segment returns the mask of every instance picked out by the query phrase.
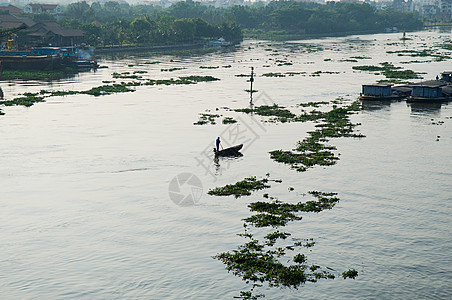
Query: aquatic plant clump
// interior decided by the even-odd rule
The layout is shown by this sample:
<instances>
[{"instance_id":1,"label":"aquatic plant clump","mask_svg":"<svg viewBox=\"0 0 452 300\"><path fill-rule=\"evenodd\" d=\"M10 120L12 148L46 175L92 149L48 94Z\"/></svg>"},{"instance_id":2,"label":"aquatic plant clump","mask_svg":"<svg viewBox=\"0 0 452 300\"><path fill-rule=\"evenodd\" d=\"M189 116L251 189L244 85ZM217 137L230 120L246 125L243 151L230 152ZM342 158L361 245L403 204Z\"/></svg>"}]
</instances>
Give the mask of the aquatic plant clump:
<instances>
[{"instance_id":1,"label":"aquatic plant clump","mask_svg":"<svg viewBox=\"0 0 452 300\"><path fill-rule=\"evenodd\" d=\"M15 79L24 80L43 80L45 81L59 79L72 75L77 72L71 68L67 68L63 70L51 70L47 71L37 70L4 70L1 76L1 80L17 80Z\"/></svg>"},{"instance_id":2,"label":"aquatic plant clump","mask_svg":"<svg viewBox=\"0 0 452 300\"><path fill-rule=\"evenodd\" d=\"M219 81L220 79L210 76L186 76L178 79L158 80L149 79L144 82L135 81L110 84L106 84L83 91L52 91L42 90L38 93L24 93L23 96L10 100L6 100L0 101L0 105L11 106L17 105L29 107L38 102L45 102L45 98L59 96L63 96L81 94L86 94L95 96L108 95L115 93L119 93L134 92L135 90L129 87L138 86L167 85L190 84L195 84L201 82ZM129 72L124 72L124 73L113 73L113 78L117 74L117 78L124 78L124 76L128 76ZM135 71L141 74L146 71ZM111 81L103 82L104 84ZM130 76L136 76L135 74Z\"/></svg>"},{"instance_id":3,"label":"aquatic plant clump","mask_svg":"<svg viewBox=\"0 0 452 300\"><path fill-rule=\"evenodd\" d=\"M327 112L322 112L314 110L309 113L304 113L294 119L297 121L323 121L323 123L317 124L315 131L308 132L309 136L297 143L297 147L291 151L275 150L270 152L270 158L278 162L288 164L294 169L300 172L308 171L306 170L317 165L324 166L334 165L339 158L331 151L336 150L336 146L327 145L329 138L346 137L354 137L361 138L365 135L355 133L354 129L358 124L351 123L349 119L349 115L354 112L360 110L360 103L356 101L345 107L336 107Z\"/></svg>"},{"instance_id":4,"label":"aquatic plant clump","mask_svg":"<svg viewBox=\"0 0 452 300\"><path fill-rule=\"evenodd\" d=\"M211 76L197 76L194 75L190 76L180 77L180 79L185 80L191 81L196 83L197 82L205 82L218 81L221 79Z\"/></svg>"},{"instance_id":5,"label":"aquatic plant clump","mask_svg":"<svg viewBox=\"0 0 452 300\"><path fill-rule=\"evenodd\" d=\"M25 96L25 93L23 97L18 97L12 100L8 100L0 101L0 104L7 106L21 106L30 107L36 103L42 102L46 102L45 101L43 96L36 96L36 94L32 94L30 93L26 95Z\"/></svg>"},{"instance_id":6,"label":"aquatic plant clump","mask_svg":"<svg viewBox=\"0 0 452 300\"><path fill-rule=\"evenodd\" d=\"M209 123L213 125L216 124L216 119L220 117L220 115L216 114L201 113L200 116L199 120L193 125L202 125L209 124Z\"/></svg>"},{"instance_id":7,"label":"aquatic plant clump","mask_svg":"<svg viewBox=\"0 0 452 300\"><path fill-rule=\"evenodd\" d=\"M237 120L236 120L231 117L225 117L222 122L224 124L230 124L237 123Z\"/></svg>"},{"instance_id":8,"label":"aquatic plant clump","mask_svg":"<svg viewBox=\"0 0 452 300\"><path fill-rule=\"evenodd\" d=\"M161 69L161 72L171 72L180 70L187 69L183 67L173 67L175 68Z\"/></svg>"},{"instance_id":9,"label":"aquatic plant clump","mask_svg":"<svg viewBox=\"0 0 452 300\"><path fill-rule=\"evenodd\" d=\"M282 121L286 121L295 117L296 115L291 112L283 107L276 104L269 106L265 105L252 108L235 109L234 111L239 112L250 114L252 113L263 116L272 116L277 117L278 120Z\"/></svg>"},{"instance_id":10,"label":"aquatic plant clump","mask_svg":"<svg viewBox=\"0 0 452 300\"><path fill-rule=\"evenodd\" d=\"M312 238L308 239L293 238L291 233L279 230L278 227L283 227L292 221L298 221L302 219L300 213L315 212L333 208L339 200L336 193L328 193L316 191L308 192L315 200L294 204L286 203L270 197L271 202L254 202L249 204L250 211L257 213L243 220L244 232L238 235L248 240L235 250L217 254L214 258L226 265L226 269L235 275L241 277L246 283L251 284L250 291L240 291L240 297L246 299L257 299L265 296L261 294L256 294L255 289L261 287L263 283L267 283L270 287L287 287L296 289L301 285L307 282L315 282L321 279L335 279L336 275L316 264L309 263L308 257L301 252L301 248L311 248L316 244ZM354 278L359 275L355 269L342 272L343 278ZM256 239L251 230L251 226L264 232L259 235L264 235L263 240ZM276 228L268 232L268 228Z\"/></svg>"},{"instance_id":11,"label":"aquatic plant clump","mask_svg":"<svg viewBox=\"0 0 452 300\"><path fill-rule=\"evenodd\" d=\"M280 73L265 73L263 74L262 75L262 76L267 77L285 77L285 75Z\"/></svg>"},{"instance_id":12,"label":"aquatic plant clump","mask_svg":"<svg viewBox=\"0 0 452 300\"><path fill-rule=\"evenodd\" d=\"M305 107L320 107L321 105L325 105L330 103L327 101L320 101L318 102L312 102L302 103L298 104L298 106Z\"/></svg>"},{"instance_id":13,"label":"aquatic plant clump","mask_svg":"<svg viewBox=\"0 0 452 300\"><path fill-rule=\"evenodd\" d=\"M135 74L131 75L130 76L130 72L126 72L120 73L114 72L112 75L113 78L118 79L118 78L125 79L134 79L138 80L142 79L142 76L136 75Z\"/></svg>"},{"instance_id":14,"label":"aquatic plant clump","mask_svg":"<svg viewBox=\"0 0 452 300\"><path fill-rule=\"evenodd\" d=\"M258 179L254 176L246 178L245 179L234 184L229 184L223 187L217 187L213 189L208 191L208 195L222 196L226 196L233 195L236 199L242 196L246 196L251 195L251 191L261 190L262 189L269 188L268 182L268 178Z\"/></svg>"},{"instance_id":15,"label":"aquatic plant clump","mask_svg":"<svg viewBox=\"0 0 452 300\"><path fill-rule=\"evenodd\" d=\"M301 217L295 213L304 212L320 212L324 210L333 208L335 204L340 200L336 197L338 193L328 193L316 191L310 191L307 193L318 199L314 201L301 202L294 204L285 203L275 199L273 202L255 202L250 204L249 207L251 212L257 212L257 214L243 220L250 224L256 227L274 227L285 226L290 221L301 220Z\"/></svg>"},{"instance_id":16,"label":"aquatic plant clump","mask_svg":"<svg viewBox=\"0 0 452 300\"><path fill-rule=\"evenodd\" d=\"M395 67L393 64L385 62L380 64L382 66L353 66L352 69L355 70L375 72L381 72L386 78L393 79L421 79L420 73L417 73L411 70L399 70L402 68L398 67Z\"/></svg>"}]
</instances>

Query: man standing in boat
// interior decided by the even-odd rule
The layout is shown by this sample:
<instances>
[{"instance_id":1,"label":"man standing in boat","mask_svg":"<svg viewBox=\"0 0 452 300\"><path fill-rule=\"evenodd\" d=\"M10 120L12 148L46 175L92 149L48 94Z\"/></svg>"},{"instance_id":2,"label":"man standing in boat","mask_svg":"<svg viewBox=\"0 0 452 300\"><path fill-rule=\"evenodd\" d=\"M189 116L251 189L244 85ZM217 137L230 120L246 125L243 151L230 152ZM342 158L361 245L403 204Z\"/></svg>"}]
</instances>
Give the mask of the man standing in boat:
<instances>
[{"instance_id":1,"label":"man standing in boat","mask_svg":"<svg viewBox=\"0 0 452 300\"><path fill-rule=\"evenodd\" d=\"M220 137L217 137L216 142L216 150L219 151L219 147L221 142L220 139Z\"/></svg>"}]
</instances>

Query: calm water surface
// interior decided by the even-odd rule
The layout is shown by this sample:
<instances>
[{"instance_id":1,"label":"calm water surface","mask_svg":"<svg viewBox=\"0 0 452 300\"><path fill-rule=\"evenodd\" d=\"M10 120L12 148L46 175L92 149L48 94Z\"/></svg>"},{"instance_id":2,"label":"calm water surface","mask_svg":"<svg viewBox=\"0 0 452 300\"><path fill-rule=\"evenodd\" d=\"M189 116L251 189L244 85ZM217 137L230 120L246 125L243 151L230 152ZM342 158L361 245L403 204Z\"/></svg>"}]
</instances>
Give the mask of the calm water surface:
<instances>
[{"instance_id":1,"label":"calm water surface","mask_svg":"<svg viewBox=\"0 0 452 300\"><path fill-rule=\"evenodd\" d=\"M241 280L225 270L223 264L211 257L219 252L236 249L241 243L242 218L249 216L248 203L262 198L264 191L289 202L303 201L302 193L313 190L338 192L341 200L333 210L304 216L303 221L291 224L288 229L295 236L315 239L317 244L308 255L311 262L332 268L339 273L352 267L360 272L356 280L338 279L303 285L299 290L281 289L263 290L268 299L450 299L452 295L452 187L451 183L452 107L446 104L435 106L411 106L405 102L365 105L364 110L352 118L366 139L341 138L330 141L337 147L341 159L335 166L311 169L304 173L298 173L269 159L268 151L293 148L314 126L310 123L277 124L261 122L260 118L215 108L242 108L248 106L247 79L234 75L248 73L252 65L257 71L255 105L274 102L299 112L295 104L312 101L331 101L338 97L355 100L363 84L376 82L384 76L351 70L354 65L376 65L385 61L419 72L427 79L452 68L451 61L431 62L429 58L400 56L385 52L410 49L421 50L451 39L451 30L443 32L427 31L408 34L411 39L402 44L399 33L318 39L286 43L245 41L236 50L196 56L147 55L127 56L119 60L104 58L100 63L108 68L52 83L32 82L0 82L6 98L43 89L85 90L111 79L112 72L148 71L143 77L158 79L192 75L212 75L222 80L194 85L137 87L135 92L97 97L82 95L51 98L30 108L8 107L0 118L0 208L0 299L231 299L247 286ZM201 152L214 146L214 139L221 134L225 143L234 143L233 126L222 125L220 118L216 125L194 126L199 114L207 111L238 119L246 147L243 158L219 161L217 165ZM240 180L247 176L264 176L267 172L284 182L247 198L220 198L206 195L208 189ZM180 173L193 173L202 181L203 193L194 206L179 206L171 201L168 191L171 180ZM299 72L303 74L281 78L261 76L270 72ZM303 45L318 45L324 51L308 52ZM354 56L368 57L357 62L344 61ZM185 68L174 72L160 71L172 67ZM288 61L293 65L278 66L277 60ZM199 66L220 66L216 69L203 69ZM311 76L315 71L334 72ZM424 62L401 64L415 60Z\"/></svg>"}]
</instances>

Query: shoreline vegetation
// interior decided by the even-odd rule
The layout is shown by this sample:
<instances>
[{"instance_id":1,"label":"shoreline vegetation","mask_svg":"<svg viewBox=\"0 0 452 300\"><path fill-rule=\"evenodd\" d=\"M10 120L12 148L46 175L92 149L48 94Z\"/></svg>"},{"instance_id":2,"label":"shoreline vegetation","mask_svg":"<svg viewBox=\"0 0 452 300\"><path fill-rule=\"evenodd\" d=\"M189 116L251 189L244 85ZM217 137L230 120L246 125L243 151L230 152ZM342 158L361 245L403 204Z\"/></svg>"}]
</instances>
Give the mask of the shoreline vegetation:
<instances>
[{"instance_id":1,"label":"shoreline vegetation","mask_svg":"<svg viewBox=\"0 0 452 300\"><path fill-rule=\"evenodd\" d=\"M84 31L84 38L78 42L95 47L102 51L121 51L133 48L137 50L150 47L174 48L178 45L193 45L202 44L214 39L222 38L233 44L241 41L243 37L280 39L289 38L305 38L363 33L374 33L396 28L408 31L422 29L423 23L417 14L388 9L380 10L367 3L354 3L328 2L324 5L312 2L280 1L273 1L265 5L259 2L248 5L237 5L219 8L194 1L180 1L166 8L150 5L131 5L126 2L121 3L110 1L103 3L82 1L63 6L64 16L57 21L54 16L43 14L38 21L56 21L64 28L80 29ZM25 42L26 38L20 31L18 41Z\"/></svg>"}]
</instances>

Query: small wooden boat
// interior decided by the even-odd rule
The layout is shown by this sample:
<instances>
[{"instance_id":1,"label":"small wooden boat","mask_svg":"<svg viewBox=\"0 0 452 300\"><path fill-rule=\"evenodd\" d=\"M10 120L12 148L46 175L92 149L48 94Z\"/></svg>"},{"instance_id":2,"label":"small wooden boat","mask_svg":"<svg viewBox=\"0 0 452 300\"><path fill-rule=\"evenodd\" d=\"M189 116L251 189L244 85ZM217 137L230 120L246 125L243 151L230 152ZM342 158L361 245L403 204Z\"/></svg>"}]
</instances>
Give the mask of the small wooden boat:
<instances>
[{"instance_id":1,"label":"small wooden boat","mask_svg":"<svg viewBox=\"0 0 452 300\"><path fill-rule=\"evenodd\" d=\"M217 151L214 147L214 152L216 157L221 156L240 156L241 154L239 151L242 149L243 145L244 144L240 144L240 145L233 146L228 148Z\"/></svg>"}]
</instances>

